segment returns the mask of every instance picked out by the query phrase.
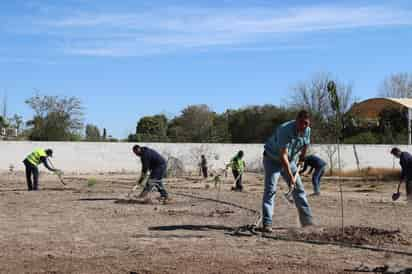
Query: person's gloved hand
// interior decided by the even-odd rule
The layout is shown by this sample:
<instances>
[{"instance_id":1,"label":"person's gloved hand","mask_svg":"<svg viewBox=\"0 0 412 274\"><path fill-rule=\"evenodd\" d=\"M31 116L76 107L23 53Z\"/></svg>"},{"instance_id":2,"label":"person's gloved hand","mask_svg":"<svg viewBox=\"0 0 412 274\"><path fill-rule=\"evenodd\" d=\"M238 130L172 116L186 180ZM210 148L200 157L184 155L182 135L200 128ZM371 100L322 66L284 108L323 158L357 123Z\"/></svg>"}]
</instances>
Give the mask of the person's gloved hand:
<instances>
[{"instance_id":1,"label":"person's gloved hand","mask_svg":"<svg viewBox=\"0 0 412 274\"><path fill-rule=\"evenodd\" d=\"M138 184L139 185L143 184L143 183L146 179L147 178L147 174L143 174L138 181L137 185Z\"/></svg>"},{"instance_id":2,"label":"person's gloved hand","mask_svg":"<svg viewBox=\"0 0 412 274\"><path fill-rule=\"evenodd\" d=\"M62 170L57 169L53 172L58 176L62 176L64 174Z\"/></svg>"}]
</instances>

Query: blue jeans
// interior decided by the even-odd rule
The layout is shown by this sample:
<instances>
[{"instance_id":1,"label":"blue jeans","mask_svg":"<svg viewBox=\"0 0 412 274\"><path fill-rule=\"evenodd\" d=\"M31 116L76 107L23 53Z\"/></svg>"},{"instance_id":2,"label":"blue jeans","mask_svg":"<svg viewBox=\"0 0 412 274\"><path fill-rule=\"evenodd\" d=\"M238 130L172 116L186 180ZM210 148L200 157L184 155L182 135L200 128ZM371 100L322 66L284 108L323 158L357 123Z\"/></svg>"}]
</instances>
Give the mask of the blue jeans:
<instances>
[{"instance_id":1,"label":"blue jeans","mask_svg":"<svg viewBox=\"0 0 412 274\"><path fill-rule=\"evenodd\" d=\"M152 191L153 187L156 187L161 196L162 197L167 198L168 194L166 190L162 181L163 176L165 175L167 170L167 166L166 165L162 165L153 169L150 173L150 177L143 190L148 192Z\"/></svg>"},{"instance_id":2,"label":"blue jeans","mask_svg":"<svg viewBox=\"0 0 412 274\"><path fill-rule=\"evenodd\" d=\"M313 188L314 193L320 193L320 182L321 178L324 174L325 170L325 167L324 166L320 168L316 168L312 176L312 180Z\"/></svg>"},{"instance_id":3,"label":"blue jeans","mask_svg":"<svg viewBox=\"0 0 412 274\"><path fill-rule=\"evenodd\" d=\"M265 181L262 208L263 215L262 220L263 225L271 225L273 216L274 200L276 193L277 185L280 175L290 184L290 179L283 169L280 163L273 160L264 155L263 162L265 173ZM295 188L292 194L298 211L300 223L303 226L312 224L312 213L306 197L304 188L299 175L296 182ZM296 173L297 169L295 162L291 162L291 168L293 173Z\"/></svg>"}]
</instances>

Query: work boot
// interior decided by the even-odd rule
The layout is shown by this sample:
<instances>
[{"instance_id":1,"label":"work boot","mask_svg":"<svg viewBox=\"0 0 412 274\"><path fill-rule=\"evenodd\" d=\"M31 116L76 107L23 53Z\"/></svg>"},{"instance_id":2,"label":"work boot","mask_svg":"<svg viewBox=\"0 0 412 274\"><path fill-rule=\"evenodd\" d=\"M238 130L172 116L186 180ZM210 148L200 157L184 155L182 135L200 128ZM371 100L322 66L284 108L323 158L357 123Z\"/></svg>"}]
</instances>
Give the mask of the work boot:
<instances>
[{"instance_id":1,"label":"work boot","mask_svg":"<svg viewBox=\"0 0 412 274\"><path fill-rule=\"evenodd\" d=\"M142 199L146 198L148 196L149 192L150 191L147 191L143 190L137 197L137 198Z\"/></svg>"},{"instance_id":2,"label":"work boot","mask_svg":"<svg viewBox=\"0 0 412 274\"><path fill-rule=\"evenodd\" d=\"M237 187L233 187L232 186L231 191L242 192L242 189Z\"/></svg>"},{"instance_id":3,"label":"work boot","mask_svg":"<svg viewBox=\"0 0 412 274\"><path fill-rule=\"evenodd\" d=\"M262 228L262 233L271 233L273 232L272 225L270 224L264 224Z\"/></svg>"}]
</instances>

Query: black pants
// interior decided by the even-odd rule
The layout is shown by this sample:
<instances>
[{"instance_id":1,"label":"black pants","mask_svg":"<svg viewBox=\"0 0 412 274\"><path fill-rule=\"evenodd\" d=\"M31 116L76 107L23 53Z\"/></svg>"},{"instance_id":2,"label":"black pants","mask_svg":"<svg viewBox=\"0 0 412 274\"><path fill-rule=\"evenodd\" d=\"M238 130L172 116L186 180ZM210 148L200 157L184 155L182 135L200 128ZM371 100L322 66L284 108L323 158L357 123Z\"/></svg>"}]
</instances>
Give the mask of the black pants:
<instances>
[{"instance_id":1,"label":"black pants","mask_svg":"<svg viewBox=\"0 0 412 274\"><path fill-rule=\"evenodd\" d=\"M149 181L145 184L144 191L150 192L154 186L157 189L161 196L162 197L167 198L168 194L164 186L162 179L166 174L167 170L167 166L165 165L161 165L151 170L150 175ZM154 180L154 183L150 182Z\"/></svg>"},{"instance_id":2,"label":"black pants","mask_svg":"<svg viewBox=\"0 0 412 274\"><path fill-rule=\"evenodd\" d=\"M233 177L234 177L236 181L235 182L236 185L235 188L237 190L243 191L242 178L242 174L237 170L232 170Z\"/></svg>"},{"instance_id":3,"label":"black pants","mask_svg":"<svg viewBox=\"0 0 412 274\"><path fill-rule=\"evenodd\" d=\"M208 176L208 167L203 167L201 168L203 176L205 178L209 177Z\"/></svg>"},{"instance_id":4,"label":"black pants","mask_svg":"<svg viewBox=\"0 0 412 274\"><path fill-rule=\"evenodd\" d=\"M26 159L23 162L25 166L26 179L27 185L29 191L36 190L38 190L38 186L39 172L38 168L32 164ZM33 181L32 179L33 177Z\"/></svg>"},{"instance_id":5,"label":"black pants","mask_svg":"<svg viewBox=\"0 0 412 274\"><path fill-rule=\"evenodd\" d=\"M408 179L408 181L407 179L405 183L406 189L406 194L408 199L412 200L412 179Z\"/></svg>"}]
</instances>

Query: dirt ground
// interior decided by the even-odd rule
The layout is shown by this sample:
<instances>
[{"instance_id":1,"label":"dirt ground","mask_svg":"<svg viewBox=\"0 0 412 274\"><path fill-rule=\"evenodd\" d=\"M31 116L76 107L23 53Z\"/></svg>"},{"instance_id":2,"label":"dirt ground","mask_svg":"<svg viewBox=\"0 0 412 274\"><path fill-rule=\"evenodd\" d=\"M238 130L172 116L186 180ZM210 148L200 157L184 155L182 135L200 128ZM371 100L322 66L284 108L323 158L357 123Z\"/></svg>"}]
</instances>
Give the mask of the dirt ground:
<instances>
[{"instance_id":1,"label":"dirt ground","mask_svg":"<svg viewBox=\"0 0 412 274\"><path fill-rule=\"evenodd\" d=\"M280 181L274 216L274 227L273 238L258 236L231 236L234 228L255 222L256 215L249 211L201 198L219 199L260 211L263 186L262 174L246 174L244 193L230 192L231 178L225 179L219 195L212 181L206 182L197 177L172 178L166 183L172 199L169 204L164 205L155 200L159 193L152 193L152 203L144 204L125 199L136 179L137 174L66 175L67 186L61 185L57 178L43 172L40 184L41 190L37 192L26 192L24 174L5 173L0 178L0 273L329 273L348 273L354 269L370 269L387 265L392 269L403 269L412 266L412 256L345 247L334 244L321 245L300 241L309 240L334 242L342 241L412 253L412 207L406 203L404 195L395 204L390 198L396 187L396 182L364 181L343 181L344 196L345 236L341 234L340 202L337 180L324 180L322 186L322 196L309 198L317 226L303 229L298 226L296 208L281 197L285 184ZM308 177L305 183L308 194L313 191Z\"/></svg>"}]
</instances>

